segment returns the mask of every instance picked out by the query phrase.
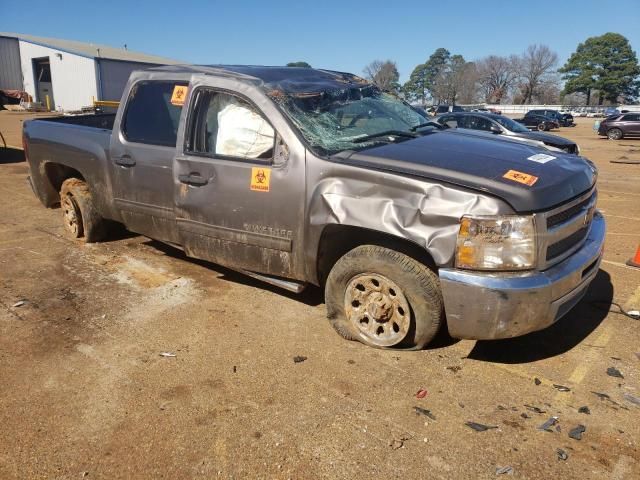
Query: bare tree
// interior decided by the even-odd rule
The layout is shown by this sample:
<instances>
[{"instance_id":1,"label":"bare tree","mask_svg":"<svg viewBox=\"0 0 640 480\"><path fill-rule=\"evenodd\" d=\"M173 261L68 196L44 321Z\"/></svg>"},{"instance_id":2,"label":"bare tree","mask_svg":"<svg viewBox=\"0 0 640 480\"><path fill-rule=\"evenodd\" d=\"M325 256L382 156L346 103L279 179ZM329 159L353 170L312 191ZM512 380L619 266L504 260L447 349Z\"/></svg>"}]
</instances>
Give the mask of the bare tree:
<instances>
[{"instance_id":1,"label":"bare tree","mask_svg":"<svg viewBox=\"0 0 640 480\"><path fill-rule=\"evenodd\" d=\"M519 64L517 56L504 57L491 55L480 60L476 64L476 68L478 77L478 81L486 103L491 103L500 104L514 85L518 77L518 68Z\"/></svg>"},{"instance_id":2,"label":"bare tree","mask_svg":"<svg viewBox=\"0 0 640 480\"><path fill-rule=\"evenodd\" d=\"M371 81L383 91L396 91L399 87L398 81L399 79L399 74L396 63L390 60L383 61L379 60L374 60L365 67L363 71L367 79Z\"/></svg>"},{"instance_id":3,"label":"bare tree","mask_svg":"<svg viewBox=\"0 0 640 480\"><path fill-rule=\"evenodd\" d=\"M553 71L553 67L557 64L558 60L557 54L544 45L539 45L535 44L529 46L519 59L520 85L522 104L531 103L537 89L545 80L547 75Z\"/></svg>"}]
</instances>

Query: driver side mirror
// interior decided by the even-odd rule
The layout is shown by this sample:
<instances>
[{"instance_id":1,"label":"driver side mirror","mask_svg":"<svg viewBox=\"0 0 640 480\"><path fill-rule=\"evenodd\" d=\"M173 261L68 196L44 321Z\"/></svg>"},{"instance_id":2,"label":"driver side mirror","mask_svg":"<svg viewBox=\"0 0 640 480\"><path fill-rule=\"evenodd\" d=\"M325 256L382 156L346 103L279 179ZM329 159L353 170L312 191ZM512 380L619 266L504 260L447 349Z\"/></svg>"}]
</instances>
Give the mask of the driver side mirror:
<instances>
[{"instance_id":1,"label":"driver side mirror","mask_svg":"<svg viewBox=\"0 0 640 480\"><path fill-rule=\"evenodd\" d=\"M498 126L494 124L492 124L490 128L490 131L494 134L500 134L502 133L502 129Z\"/></svg>"}]
</instances>

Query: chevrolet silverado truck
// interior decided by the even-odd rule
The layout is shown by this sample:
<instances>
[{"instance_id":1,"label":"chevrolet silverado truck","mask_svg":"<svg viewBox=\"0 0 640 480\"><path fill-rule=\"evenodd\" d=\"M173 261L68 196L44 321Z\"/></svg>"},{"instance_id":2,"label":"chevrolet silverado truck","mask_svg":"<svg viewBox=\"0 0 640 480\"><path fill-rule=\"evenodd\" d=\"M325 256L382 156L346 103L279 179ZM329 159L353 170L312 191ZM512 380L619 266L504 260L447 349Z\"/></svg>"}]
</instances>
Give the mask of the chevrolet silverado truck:
<instances>
[{"instance_id":1,"label":"chevrolet silverado truck","mask_svg":"<svg viewBox=\"0 0 640 480\"><path fill-rule=\"evenodd\" d=\"M324 288L327 316L339 335L378 348L421 349L445 326L453 338L494 339L518 336L547 327L563 316L582 298L600 266L606 223L596 208L596 167L585 158L467 130L445 129L424 114L355 75L307 68L244 66L171 66L133 72L116 114L25 121L23 139L33 190L45 207L61 207L64 224L70 236L89 243L100 240L114 221L123 224L127 229L182 249L188 256L208 260L298 293L309 283Z\"/></svg>"}]
</instances>

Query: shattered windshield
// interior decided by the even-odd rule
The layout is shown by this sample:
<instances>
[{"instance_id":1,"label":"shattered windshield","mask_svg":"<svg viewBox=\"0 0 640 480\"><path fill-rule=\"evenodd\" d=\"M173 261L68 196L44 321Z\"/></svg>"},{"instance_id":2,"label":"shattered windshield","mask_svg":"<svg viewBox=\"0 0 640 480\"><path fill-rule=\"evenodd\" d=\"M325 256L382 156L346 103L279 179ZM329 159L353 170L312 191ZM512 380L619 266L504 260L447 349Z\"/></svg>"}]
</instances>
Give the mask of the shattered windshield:
<instances>
[{"instance_id":1,"label":"shattered windshield","mask_svg":"<svg viewBox=\"0 0 640 480\"><path fill-rule=\"evenodd\" d=\"M411 129L429 122L429 117L394 96L382 92L372 85L368 86L309 93L287 94L280 91L271 92L270 96L280 105L285 113L298 128L313 150L321 154L328 155L347 150L360 150L381 143L405 140L417 135ZM436 128L432 126L424 126L424 130Z\"/></svg>"}]
</instances>

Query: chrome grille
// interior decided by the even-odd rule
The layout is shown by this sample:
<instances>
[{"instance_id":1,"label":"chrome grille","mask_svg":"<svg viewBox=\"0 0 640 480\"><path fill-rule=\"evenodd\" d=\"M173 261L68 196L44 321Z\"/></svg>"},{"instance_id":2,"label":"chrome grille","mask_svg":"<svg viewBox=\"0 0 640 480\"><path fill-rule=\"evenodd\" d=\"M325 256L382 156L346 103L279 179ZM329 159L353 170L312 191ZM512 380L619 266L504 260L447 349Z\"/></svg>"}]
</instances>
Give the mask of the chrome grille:
<instances>
[{"instance_id":1,"label":"chrome grille","mask_svg":"<svg viewBox=\"0 0 640 480\"><path fill-rule=\"evenodd\" d=\"M538 250L539 268L545 269L565 259L582 246L589 232L597 199L597 194L594 188L564 205L549 211L536 215L536 223L540 240Z\"/></svg>"}]
</instances>

